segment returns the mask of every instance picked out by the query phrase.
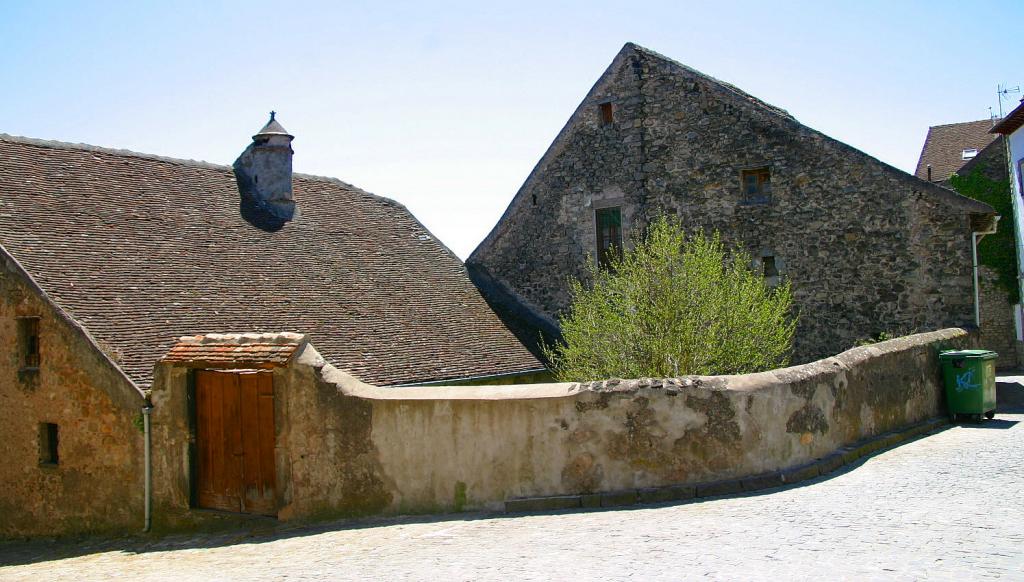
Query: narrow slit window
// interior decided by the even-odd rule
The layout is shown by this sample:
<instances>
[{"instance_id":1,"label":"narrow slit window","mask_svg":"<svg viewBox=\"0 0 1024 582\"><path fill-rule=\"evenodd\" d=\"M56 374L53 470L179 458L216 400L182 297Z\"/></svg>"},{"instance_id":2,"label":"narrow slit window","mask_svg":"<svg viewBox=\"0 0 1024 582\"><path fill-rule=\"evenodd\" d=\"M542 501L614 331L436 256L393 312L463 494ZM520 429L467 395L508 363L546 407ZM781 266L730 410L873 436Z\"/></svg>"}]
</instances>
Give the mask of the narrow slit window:
<instances>
[{"instance_id":1,"label":"narrow slit window","mask_svg":"<svg viewBox=\"0 0 1024 582\"><path fill-rule=\"evenodd\" d=\"M613 108L612 103L608 102L606 103L601 103L599 106L600 120L602 125L608 125L614 122Z\"/></svg>"},{"instance_id":2,"label":"narrow slit window","mask_svg":"<svg viewBox=\"0 0 1024 582\"><path fill-rule=\"evenodd\" d=\"M768 167L743 170L741 176L743 187L744 198L747 203L765 203L770 199L771 193L771 173Z\"/></svg>"},{"instance_id":3,"label":"narrow slit window","mask_svg":"<svg viewBox=\"0 0 1024 582\"><path fill-rule=\"evenodd\" d=\"M59 464L59 432L58 425L54 423L40 423L39 428L39 437L40 465L55 465Z\"/></svg>"},{"instance_id":4,"label":"narrow slit window","mask_svg":"<svg viewBox=\"0 0 1024 582\"><path fill-rule=\"evenodd\" d=\"M619 207L597 209L596 214L597 238L597 252L598 264L602 267L607 267L613 259L619 257L622 247L621 214Z\"/></svg>"},{"instance_id":5,"label":"narrow slit window","mask_svg":"<svg viewBox=\"0 0 1024 582\"><path fill-rule=\"evenodd\" d=\"M18 319L18 325L19 331L22 366L24 368L37 368L40 363L39 328L39 317L24 317Z\"/></svg>"}]
</instances>

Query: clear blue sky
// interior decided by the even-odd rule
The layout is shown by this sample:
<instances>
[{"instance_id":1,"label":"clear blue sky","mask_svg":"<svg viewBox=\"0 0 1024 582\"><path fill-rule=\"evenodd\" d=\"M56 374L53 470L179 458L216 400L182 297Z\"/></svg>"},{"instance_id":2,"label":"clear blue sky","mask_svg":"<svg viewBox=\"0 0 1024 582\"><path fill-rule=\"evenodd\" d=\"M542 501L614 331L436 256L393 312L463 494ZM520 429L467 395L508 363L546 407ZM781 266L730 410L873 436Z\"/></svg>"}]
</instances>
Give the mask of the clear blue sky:
<instances>
[{"instance_id":1,"label":"clear blue sky","mask_svg":"<svg viewBox=\"0 0 1024 582\"><path fill-rule=\"evenodd\" d=\"M140 2L0 2L0 132L230 164L274 108L284 126L295 135L295 170L334 177L403 203L462 258L480 242L585 93L625 42L633 41L728 82L792 113L798 120L900 168L912 171L929 125L983 119L996 104L996 83L1024 84L1023 1L691 2L463 2Z\"/></svg>"}]
</instances>

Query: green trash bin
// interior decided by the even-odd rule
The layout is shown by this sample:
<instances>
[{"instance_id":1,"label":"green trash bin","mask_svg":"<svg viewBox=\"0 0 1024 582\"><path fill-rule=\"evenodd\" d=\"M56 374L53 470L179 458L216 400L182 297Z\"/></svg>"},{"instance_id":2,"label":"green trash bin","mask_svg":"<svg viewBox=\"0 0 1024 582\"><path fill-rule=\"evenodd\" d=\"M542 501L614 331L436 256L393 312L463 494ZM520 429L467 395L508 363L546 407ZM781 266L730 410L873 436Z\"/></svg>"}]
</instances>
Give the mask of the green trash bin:
<instances>
[{"instance_id":1,"label":"green trash bin","mask_svg":"<svg viewBox=\"0 0 1024 582\"><path fill-rule=\"evenodd\" d=\"M953 350L940 353L939 357L942 367L950 419L955 422L958 415L969 416L972 420L980 422L982 415L990 419L994 417L996 406L995 363L998 353L987 350Z\"/></svg>"}]
</instances>

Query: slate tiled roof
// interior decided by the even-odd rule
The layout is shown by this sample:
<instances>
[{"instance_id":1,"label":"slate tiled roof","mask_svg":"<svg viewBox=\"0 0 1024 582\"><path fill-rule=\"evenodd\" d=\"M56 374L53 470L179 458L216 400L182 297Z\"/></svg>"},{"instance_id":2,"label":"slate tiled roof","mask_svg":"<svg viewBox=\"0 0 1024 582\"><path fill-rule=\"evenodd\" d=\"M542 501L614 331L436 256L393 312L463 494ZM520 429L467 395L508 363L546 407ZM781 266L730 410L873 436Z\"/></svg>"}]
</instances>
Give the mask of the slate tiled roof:
<instances>
[{"instance_id":1,"label":"slate tiled roof","mask_svg":"<svg viewBox=\"0 0 1024 582\"><path fill-rule=\"evenodd\" d=\"M915 172L916 177L927 180L927 166L932 165L932 181L938 182L946 180L969 161L962 158L963 149L973 148L980 152L992 142L996 136L990 133L994 122L988 119L983 120L930 127Z\"/></svg>"},{"instance_id":2,"label":"slate tiled roof","mask_svg":"<svg viewBox=\"0 0 1024 582\"><path fill-rule=\"evenodd\" d=\"M296 352L305 340L305 336L293 333L265 334L213 334L181 337L170 349L161 361L169 363L186 363L193 366L228 368L269 368L287 365Z\"/></svg>"},{"instance_id":3,"label":"slate tiled roof","mask_svg":"<svg viewBox=\"0 0 1024 582\"><path fill-rule=\"evenodd\" d=\"M103 344L117 353L121 367L143 389L150 385L153 366L181 336L229 332L294 332L306 334L326 360L371 384L386 385L524 372L543 367L498 320L470 281L461 262L398 203L365 192L338 180L295 174L293 185L298 214L284 225L259 224L242 206L233 171L228 167L84 146L0 136L0 243L32 275L46 293Z\"/></svg>"}]
</instances>

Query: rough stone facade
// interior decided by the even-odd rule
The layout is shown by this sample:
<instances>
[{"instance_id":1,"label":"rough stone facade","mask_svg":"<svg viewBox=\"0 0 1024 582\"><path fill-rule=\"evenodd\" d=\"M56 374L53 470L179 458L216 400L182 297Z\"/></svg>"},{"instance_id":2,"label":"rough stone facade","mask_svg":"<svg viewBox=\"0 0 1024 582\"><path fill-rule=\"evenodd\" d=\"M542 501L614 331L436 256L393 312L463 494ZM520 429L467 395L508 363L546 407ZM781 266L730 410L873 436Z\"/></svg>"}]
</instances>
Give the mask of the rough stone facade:
<instances>
[{"instance_id":1,"label":"rough stone facade","mask_svg":"<svg viewBox=\"0 0 1024 582\"><path fill-rule=\"evenodd\" d=\"M838 352L874 335L972 324L973 316L971 232L989 226L993 210L987 206L917 179L798 123L790 115L734 88L640 47L628 43L584 100L511 203L504 216L466 262L471 274L495 307L527 330L520 339L548 326L569 306L568 278L585 276L585 262L596 254L596 209L620 208L623 245L658 212L676 213L689 229L719 230L726 242L743 245L759 263L770 256L781 275L791 280L800 319L795 345L795 361L806 361ZM770 171L770 190L764 197L748 198L741 182L743 171L763 168ZM602 118L602 103L611 105L611 123Z\"/></svg>"},{"instance_id":2,"label":"rough stone facade","mask_svg":"<svg viewBox=\"0 0 1024 582\"><path fill-rule=\"evenodd\" d=\"M299 334L230 335L187 339L178 345L204 348L192 362L177 348L156 367L150 397L152 404L153 529L158 532L236 526L250 516L222 511L200 511L195 494L199 470L196 448L195 370L211 367L272 370L274 431L271 439L276 479L273 515L282 520L311 521L335 517L503 508L508 501L526 497L593 494L612 500L616 492L684 485L707 489L717 482L795 470L846 445L941 414L943 389L937 359L939 349L968 346L972 340L963 329L948 329L858 348L810 364L751 375L500 386L382 388L368 385L330 364ZM133 412L138 401L127 391L107 390L118 381L97 349L75 349L75 332L56 327L66 338L42 337L48 348L35 392L5 384L2 435L14 453L5 459L2 536L134 530L142 524L142 439ZM37 466L36 422L62 422L61 463L57 468ZM16 309L36 313L30 297L8 287L5 278L3 318ZM269 347L292 355L279 360L252 360ZM48 366L59 366L63 376L52 374ZM72 379L74 383L55 384L53 378ZM1 372L17 372L8 362Z\"/></svg>"},{"instance_id":3,"label":"rough stone facade","mask_svg":"<svg viewBox=\"0 0 1024 582\"><path fill-rule=\"evenodd\" d=\"M38 289L12 261L0 255L0 412L0 443L4 444L0 472L0 537L141 530L143 526L143 437L141 429L141 411L145 401L128 380L81 331L40 295ZM19 332L19 318L38 317L38 367L27 367L23 357L24 339ZM57 463L47 463L46 438L40 425L57 424Z\"/></svg>"},{"instance_id":4,"label":"rough stone facade","mask_svg":"<svg viewBox=\"0 0 1024 582\"><path fill-rule=\"evenodd\" d=\"M590 494L708 483L791 469L833 453L840 447L937 416L943 412L943 386L938 364L939 349L969 346L973 339L962 329L948 329L856 348L834 357L791 368L741 376L694 377L510 386L384 388L368 385L326 363L311 344L304 345L288 365L274 368L274 378L279 519L303 521L345 516L502 509L509 500L526 497ZM186 413L187 365L178 361L161 364L154 381L154 449L162 451L155 467L155 524L192 523L210 513L190 511Z\"/></svg>"},{"instance_id":5,"label":"rough stone facade","mask_svg":"<svg viewBox=\"0 0 1024 582\"><path fill-rule=\"evenodd\" d=\"M1006 290L998 284L997 274L991 269L983 266L979 271L979 291L981 322L980 346L998 352L997 367L1003 369L1009 369L1018 367L1018 356L1017 347L1019 343L1016 339L1016 327L1014 313L1015 307L1009 300Z\"/></svg>"}]
</instances>

